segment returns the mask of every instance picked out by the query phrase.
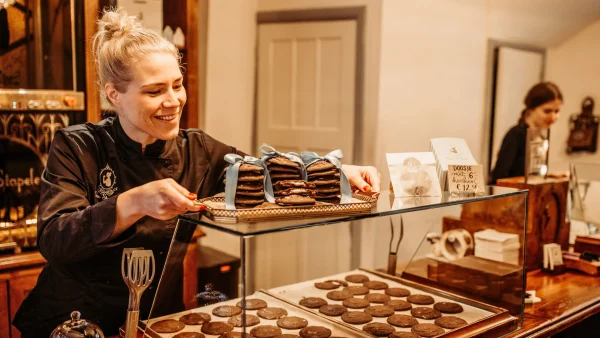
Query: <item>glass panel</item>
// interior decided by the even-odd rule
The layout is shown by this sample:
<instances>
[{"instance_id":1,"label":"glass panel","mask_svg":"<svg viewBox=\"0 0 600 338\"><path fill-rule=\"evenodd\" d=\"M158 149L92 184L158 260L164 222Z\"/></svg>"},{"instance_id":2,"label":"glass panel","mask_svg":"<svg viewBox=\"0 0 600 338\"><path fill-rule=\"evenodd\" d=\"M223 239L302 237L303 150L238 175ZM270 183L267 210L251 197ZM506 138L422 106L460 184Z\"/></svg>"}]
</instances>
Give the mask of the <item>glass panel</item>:
<instances>
[{"instance_id":1,"label":"glass panel","mask_svg":"<svg viewBox=\"0 0 600 338\"><path fill-rule=\"evenodd\" d=\"M590 234L596 233L600 225L600 209L596 207L600 204L600 164L590 164L579 163L577 164L571 164L571 212L571 217L572 223L583 222L586 229Z\"/></svg>"},{"instance_id":2,"label":"glass panel","mask_svg":"<svg viewBox=\"0 0 600 338\"><path fill-rule=\"evenodd\" d=\"M211 316L211 325L187 325L178 332L219 329L249 332L258 325L269 325L278 330L277 317L286 311L287 318L300 316L302 325L320 326L332 331L332 336L356 337L368 336L363 330L364 324L349 324L342 319L341 312L349 311L375 314L369 321L385 323L390 314L415 315L419 323L433 323L434 319L423 319L406 307L418 308L425 307L434 313L431 301L461 310L454 315L466 321L468 326L461 329L460 334L469 335L470 324L477 323L477 327L494 327L500 335L510 332L522 325L524 290L524 248L527 192L489 186L488 195L458 199L445 196L439 199L395 199L387 192L381 194L377 209L370 214L351 218L298 220L241 224L218 224L192 214L180 217L155 298L150 321L142 321L142 327L169 319L180 320L184 315ZM190 237L198 224L237 235L240 241L240 268L239 291L228 300L220 293L201 293L175 310L173 305L180 302L181 268ZM218 291L225 291L226 283L211 275L208 279ZM299 334L297 329L280 329L285 334ZM240 323L236 313L247 314L245 323ZM322 307L317 303L325 301L331 306ZM405 328L394 327L395 331L411 331ZM379 311L392 311L384 317ZM365 310L365 300L372 307ZM407 297L408 292L420 300ZM369 283L363 284L365 276L369 279ZM489 229L498 231L490 236ZM226 323L243 326L235 328ZM149 330L150 337L157 335Z\"/></svg>"},{"instance_id":3,"label":"glass panel","mask_svg":"<svg viewBox=\"0 0 600 338\"><path fill-rule=\"evenodd\" d=\"M468 203L481 200L492 199L512 194L523 194L525 192L510 188L491 186L487 186L485 194L474 196L452 196L447 192L438 197L410 197L394 198L394 194L387 190L381 192L375 209L371 213L348 217L311 218L281 221L247 222L241 222L233 224L213 222L206 217L202 217L198 214L187 214L181 217L181 218L194 223L226 232L237 235L255 235L279 231L285 231L300 228L309 227L327 224L396 214L426 209L431 209L451 205Z\"/></svg>"}]
</instances>

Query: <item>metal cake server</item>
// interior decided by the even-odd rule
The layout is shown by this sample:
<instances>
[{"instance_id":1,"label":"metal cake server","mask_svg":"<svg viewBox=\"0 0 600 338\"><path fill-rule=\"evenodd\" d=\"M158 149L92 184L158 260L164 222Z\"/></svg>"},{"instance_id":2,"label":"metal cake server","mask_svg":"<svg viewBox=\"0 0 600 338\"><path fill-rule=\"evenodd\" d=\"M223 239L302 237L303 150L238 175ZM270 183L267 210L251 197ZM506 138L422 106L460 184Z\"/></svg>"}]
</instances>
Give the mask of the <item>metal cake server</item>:
<instances>
[{"instance_id":1,"label":"metal cake server","mask_svg":"<svg viewBox=\"0 0 600 338\"><path fill-rule=\"evenodd\" d=\"M127 248L123 250L122 261L122 276L129 289L129 300L125 328L125 338L136 338L137 324L139 320L139 311L141 295L151 283L155 274L155 260L152 250L145 250L142 248Z\"/></svg>"}]
</instances>

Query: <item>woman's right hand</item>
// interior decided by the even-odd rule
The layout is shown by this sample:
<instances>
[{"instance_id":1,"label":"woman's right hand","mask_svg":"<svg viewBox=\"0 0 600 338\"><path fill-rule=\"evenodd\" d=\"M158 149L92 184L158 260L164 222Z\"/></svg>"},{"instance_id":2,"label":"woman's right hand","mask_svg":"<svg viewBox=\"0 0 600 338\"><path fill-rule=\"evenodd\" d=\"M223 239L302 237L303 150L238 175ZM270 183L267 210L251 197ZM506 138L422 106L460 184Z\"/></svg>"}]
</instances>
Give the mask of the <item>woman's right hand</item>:
<instances>
[{"instance_id":1,"label":"woman's right hand","mask_svg":"<svg viewBox=\"0 0 600 338\"><path fill-rule=\"evenodd\" d=\"M185 188L180 185L174 180L170 178L154 181L132 189L132 206L143 216L148 216L162 220L167 220L187 212L197 212L203 207L193 202L196 198L196 194L190 192Z\"/></svg>"},{"instance_id":2,"label":"woman's right hand","mask_svg":"<svg viewBox=\"0 0 600 338\"><path fill-rule=\"evenodd\" d=\"M197 198L196 194L190 192L172 179L162 179L145 184L129 190L119 195L116 202L117 215L115 227L108 241L115 238L142 217L147 216L161 220L168 220L187 212L197 212L204 209L204 205L199 205L193 202Z\"/></svg>"}]
</instances>

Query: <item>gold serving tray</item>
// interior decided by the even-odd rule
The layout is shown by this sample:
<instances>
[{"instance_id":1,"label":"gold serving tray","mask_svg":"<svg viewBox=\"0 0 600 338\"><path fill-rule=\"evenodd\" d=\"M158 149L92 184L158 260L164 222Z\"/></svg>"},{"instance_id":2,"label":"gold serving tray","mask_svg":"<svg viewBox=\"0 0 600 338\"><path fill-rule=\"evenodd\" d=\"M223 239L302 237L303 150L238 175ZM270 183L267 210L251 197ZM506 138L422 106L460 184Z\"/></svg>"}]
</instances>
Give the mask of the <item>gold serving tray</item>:
<instances>
[{"instance_id":1,"label":"gold serving tray","mask_svg":"<svg viewBox=\"0 0 600 338\"><path fill-rule=\"evenodd\" d=\"M351 216L371 213L376 207L378 193L367 195L357 193L353 193L352 202L341 204L334 204L319 202L317 204L308 206L277 206L262 208L253 208L233 210L229 210L225 209L225 204L224 197L220 196L213 196L196 201L206 207L204 215L216 222L232 223L245 222L252 222L274 220L286 220L300 218L321 217Z\"/></svg>"}]
</instances>

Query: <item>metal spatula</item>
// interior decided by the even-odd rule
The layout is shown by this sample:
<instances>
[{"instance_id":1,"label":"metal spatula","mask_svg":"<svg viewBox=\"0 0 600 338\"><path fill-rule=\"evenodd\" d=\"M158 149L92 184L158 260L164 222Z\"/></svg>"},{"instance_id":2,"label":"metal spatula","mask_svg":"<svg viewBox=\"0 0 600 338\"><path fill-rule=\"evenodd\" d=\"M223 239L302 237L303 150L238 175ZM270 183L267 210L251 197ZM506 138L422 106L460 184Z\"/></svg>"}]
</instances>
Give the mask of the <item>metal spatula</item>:
<instances>
[{"instance_id":1,"label":"metal spatula","mask_svg":"<svg viewBox=\"0 0 600 338\"><path fill-rule=\"evenodd\" d=\"M155 272L155 262L152 250L143 250L143 248L127 248L123 250L122 263L122 276L129 289L129 301L125 329L125 338L136 338L137 324L139 320L139 310L141 295L153 280Z\"/></svg>"}]
</instances>

